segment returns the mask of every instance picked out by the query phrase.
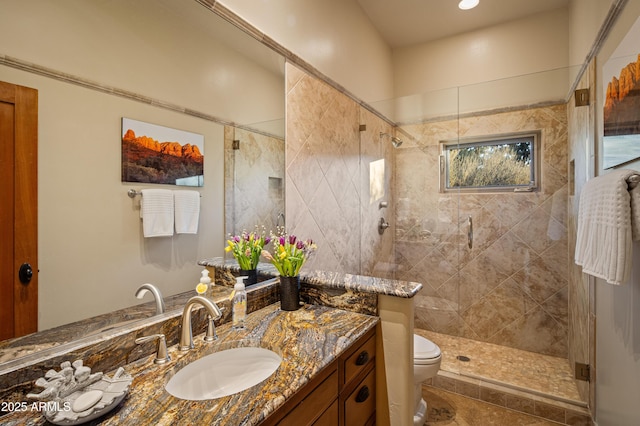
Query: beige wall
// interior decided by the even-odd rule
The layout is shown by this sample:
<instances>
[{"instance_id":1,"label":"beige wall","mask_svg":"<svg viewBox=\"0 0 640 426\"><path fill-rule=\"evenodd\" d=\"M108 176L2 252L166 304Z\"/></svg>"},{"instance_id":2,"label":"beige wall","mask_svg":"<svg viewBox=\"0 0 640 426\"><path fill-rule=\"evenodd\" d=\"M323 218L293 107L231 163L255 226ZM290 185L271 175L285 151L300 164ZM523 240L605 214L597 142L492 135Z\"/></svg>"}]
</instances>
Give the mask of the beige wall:
<instances>
[{"instance_id":1,"label":"beige wall","mask_svg":"<svg viewBox=\"0 0 640 426\"><path fill-rule=\"evenodd\" d=\"M612 0L569 0L569 64L574 65L582 65L585 61L592 47L594 42L611 6L615 2Z\"/></svg>"},{"instance_id":2,"label":"beige wall","mask_svg":"<svg viewBox=\"0 0 640 426\"><path fill-rule=\"evenodd\" d=\"M337 82L359 98L369 102L393 97L391 50L381 38L368 19L355 1L333 0L320 1L310 0L257 1L251 0L223 0L222 3L244 19L327 76Z\"/></svg>"},{"instance_id":3,"label":"beige wall","mask_svg":"<svg viewBox=\"0 0 640 426\"><path fill-rule=\"evenodd\" d=\"M568 37L566 23L568 16L566 8L545 13L499 25L418 45L393 50L394 80L394 97L400 97L454 87L469 85L567 67Z\"/></svg>"},{"instance_id":4,"label":"beige wall","mask_svg":"<svg viewBox=\"0 0 640 426\"><path fill-rule=\"evenodd\" d=\"M202 27L216 17L197 3L168 0L89 2L77 0L41 1L2 1L0 20L0 64L15 58L32 69L51 70L60 78L65 73L109 90L113 88L130 92L144 101L138 102L4 65L0 65L0 80L35 88L39 93L39 316L39 328L43 329L140 303L133 295L137 287L146 282L155 283L166 296L194 287L200 274L197 260L223 254L224 239L223 150L223 126L215 122L159 107L164 104L242 123L279 119L284 116L284 70L256 63L235 49L256 41L243 34L240 41L220 24ZM138 196L134 201L126 195L128 189L149 186L121 183L120 171L121 116L190 131L205 135L205 174L198 234L151 239L142 239ZM233 48L216 41L213 32L222 31L225 42L236 43Z\"/></svg>"},{"instance_id":5,"label":"beige wall","mask_svg":"<svg viewBox=\"0 0 640 426\"><path fill-rule=\"evenodd\" d=\"M7 0L2 3L3 12L0 16L0 53L90 80L195 110L227 120L243 124L282 118L284 114L282 70L269 69L258 66L252 59L232 50L227 43L233 42L233 48L247 49L257 43L247 35L229 30L214 14L193 1L161 0L90 2L79 0L62 0L54 2L43 0Z\"/></svg>"},{"instance_id":6,"label":"beige wall","mask_svg":"<svg viewBox=\"0 0 640 426\"><path fill-rule=\"evenodd\" d=\"M415 297L416 311L416 327L550 355L567 357L567 238L566 223L567 159L566 155L567 141L566 112L564 104L550 107L467 117L454 120L402 126L402 130L410 134L415 142L403 145L398 151L396 161L396 252L398 267L397 278L424 283L424 289ZM490 136L525 131L541 131L542 189L537 193L483 193L471 194L439 193L439 142L458 138ZM473 250L467 247L467 219L473 217L474 235Z\"/></svg>"}]
</instances>

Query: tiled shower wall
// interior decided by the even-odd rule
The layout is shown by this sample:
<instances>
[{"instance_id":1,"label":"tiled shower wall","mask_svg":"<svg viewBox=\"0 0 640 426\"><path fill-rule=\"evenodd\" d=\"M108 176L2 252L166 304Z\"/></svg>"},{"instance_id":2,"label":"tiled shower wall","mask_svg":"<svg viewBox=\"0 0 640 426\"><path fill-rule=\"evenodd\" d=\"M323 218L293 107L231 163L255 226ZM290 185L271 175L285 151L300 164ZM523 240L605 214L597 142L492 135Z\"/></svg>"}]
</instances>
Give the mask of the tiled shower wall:
<instances>
[{"instance_id":1,"label":"tiled shower wall","mask_svg":"<svg viewBox=\"0 0 640 426\"><path fill-rule=\"evenodd\" d=\"M244 230L253 231L256 226L265 227L267 231L276 230L276 224L280 213L284 214L284 141L278 138L226 125L224 130L225 178L225 237L230 233L236 235ZM238 141L238 149L233 148L233 140Z\"/></svg>"},{"instance_id":2,"label":"tiled shower wall","mask_svg":"<svg viewBox=\"0 0 640 426\"><path fill-rule=\"evenodd\" d=\"M566 106L562 105L468 117L455 120L402 126L414 139L397 150L395 180L396 206L396 250L398 269L397 278L424 283L424 288L416 297L416 327L559 357L567 357L567 298L568 294L567 249L567 129ZM542 173L540 191L529 193L489 193L460 194L439 192L439 142L460 138L506 134L524 131L541 131ZM467 247L467 222L469 215L473 218L474 244L472 250Z\"/></svg>"},{"instance_id":3,"label":"tiled shower wall","mask_svg":"<svg viewBox=\"0 0 640 426\"><path fill-rule=\"evenodd\" d=\"M286 199L287 231L305 239L311 238L319 245L316 253L303 268L371 275L378 268L377 276L382 276L392 269L386 266L392 258L393 232L389 229L382 235L378 234L377 222L386 209L378 209L379 201L387 200L391 207L392 163L393 154L390 142L386 147L380 141L379 132L391 132L391 126L347 96L311 75L288 63L286 69ZM363 124L367 130L361 130Z\"/></svg>"},{"instance_id":4,"label":"tiled shower wall","mask_svg":"<svg viewBox=\"0 0 640 426\"><path fill-rule=\"evenodd\" d=\"M286 171L287 229L298 236L316 240L320 249L305 268L394 277L424 283L424 288L415 299L417 327L555 356L567 357L567 122L565 105L469 117L457 120L402 126L409 136L398 150L378 135L392 130L389 124L330 86L287 63L287 118ZM541 131L542 139L541 190L533 193L469 194L439 194L438 158L440 140L521 132L527 130ZM466 248L466 219L473 216L475 240L473 249ZM377 223L382 216L393 225L382 235L378 234ZM376 186L380 160L384 160L382 183ZM379 208L379 201L389 201L389 208Z\"/></svg>"}]
</instances>

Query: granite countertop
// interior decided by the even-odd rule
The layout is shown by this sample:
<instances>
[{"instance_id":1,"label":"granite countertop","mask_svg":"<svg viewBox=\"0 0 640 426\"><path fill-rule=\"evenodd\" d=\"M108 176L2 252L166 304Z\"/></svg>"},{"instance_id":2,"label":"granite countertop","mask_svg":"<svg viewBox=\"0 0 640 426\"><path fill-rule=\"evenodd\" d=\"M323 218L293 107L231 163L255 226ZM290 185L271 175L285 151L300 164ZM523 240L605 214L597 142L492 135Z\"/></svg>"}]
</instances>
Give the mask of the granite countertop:
<instances>
[{"instance_id":1,"label":"granite countertop","mask_svg":"<svg viewBox=\"0 0 640 426\"><path fill-rule=\"evenodd\" d=\"M13 367L34 360L44 359L57 352L60 346L67 344L80 344L84 341L89 341L99 339L98 335L127 325L134 326L137 321L147 321L157 315L155 301L151 301L71 323L29 334L25 336L10 339L0 342L0 375ZM165 306L165 312L181 311L188 299L196 294L195 292L187 291L176 295L164 296ZM216 294L224 294L229 290L215 288Z\"/></svg>"},{"instance_id":2,"label":"granite countertop","mask_svg":"<svg viewBox=\"0 0 640 426\"><path fill-rule=\"evenodd\" d=\"M320 285L326 288L341 289L373 294L386 295L404 298L413 298L423 287L421 283L392 279L325 271L307 271L303 270L300 274L300 280L306 283L316 285ZM225 259L221 257L217 257L199 261L198 265L240 272L237 262L232 259ZM269 263L259 263L257 270L259 274L272 277L278 276L277 270Z\"/></svg>"},{"instance_id":3,"label":"granite countertop","mask_svg":"<svg viewBox=\"0 0 640 426\"><path fill-rule=\"evenodd\" d=\"M281 311L278 302L247 315L246 330L233 330L229 322L217 327L218 340L210 344L204 343L201 335L194 337L195 349L185 352L177 351L177 344L168 348L172 360L164 365L153 364L152 355L125 366L125 371L135 377L129 393L118 408L91 424L118 425L134 422L139 425L177 424L256 425L272 413L316 374L333 361L347 348L379 322L377 317L319 305L306 305L299 310L291 312ZM192 361L214 352L239 346L257 346L277 352L284 360L273 375L261 383L237 394L217 399L201 401L188 401L175 398L164 389L164 385L175 372ZM7 426L47 424L40 413L27 411L2 417L2 424Z\"/></svg>"}]
</instances>

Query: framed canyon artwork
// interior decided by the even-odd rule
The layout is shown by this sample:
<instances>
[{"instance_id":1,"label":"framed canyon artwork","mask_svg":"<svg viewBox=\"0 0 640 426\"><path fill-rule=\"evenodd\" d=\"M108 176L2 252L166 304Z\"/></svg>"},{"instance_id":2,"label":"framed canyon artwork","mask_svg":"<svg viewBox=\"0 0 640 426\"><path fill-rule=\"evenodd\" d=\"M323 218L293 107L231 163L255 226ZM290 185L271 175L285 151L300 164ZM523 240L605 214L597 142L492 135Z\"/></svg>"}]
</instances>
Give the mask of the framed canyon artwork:
<instances>
[{"instance_id":1,"label":"framed canyon artwork","mask_svg":"<svg viewBox=\"0 0 640 426\"><path fill-rule=\"evenodd\" d=\"M633 25L602 68L602 77L604 94L603 119L604 124L603 153L603 168L608 169L621 166L640 158L640 42L640 18Z\"/></svg>"},{"instance_id":2,"label":"framed canyon artwork","mask_svg":"<svg viewBox=\"0 0 640 426\"><path fill-rule=\"evenodd\" d=\"M179 185L188 186L203 186L204 144L204 136L194 133L135 120L123 117L121 138L122 152L122 182L132 182Z\"/></svg>"}]
</instances>

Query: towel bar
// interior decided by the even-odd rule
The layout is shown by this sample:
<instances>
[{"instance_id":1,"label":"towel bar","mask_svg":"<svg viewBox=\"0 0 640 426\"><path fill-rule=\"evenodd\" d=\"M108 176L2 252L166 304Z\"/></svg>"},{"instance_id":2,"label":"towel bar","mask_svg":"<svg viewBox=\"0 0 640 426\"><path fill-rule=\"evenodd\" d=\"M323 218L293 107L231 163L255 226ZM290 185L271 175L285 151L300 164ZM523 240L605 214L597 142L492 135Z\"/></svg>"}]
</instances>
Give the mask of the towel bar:
<instances>
[{"instance_id":1,"label":"towel bar","mask_svg":"<svg viewBox=\"0 0 640 426\"><path fill-rule=\"evenodd\" d=\"M134 198L137 196L142 196L142 192L134 189L130 189L126 192L129 197L133 199ZM640 182L640 176L638 176L639 178L638 182ZM201 199L202 198L202 194L200 194Z\"/></svg>"},{"instance_id":2,"label":"towel bar","mask_svg":"<svg viewBox=\"0 0 640 426\"><path fill-rule=\"evenodd\" d=\"M640 182L640 175L636 174L633 174L627 178L627 182L628 186L629 189L633 189L637 187Z\"/></svg>"},{"instance_id":3,"label":"towel bar","mask_svg":"<svg viewBox=\"0 0 640 426\"><path fill-rule=\"evenodd\" d=\"M136 198L134 197L138 195L142 196L142 192L134 189L129 189L127 193L127 195L131 198Z\"/></svg>"}]
</instances>

